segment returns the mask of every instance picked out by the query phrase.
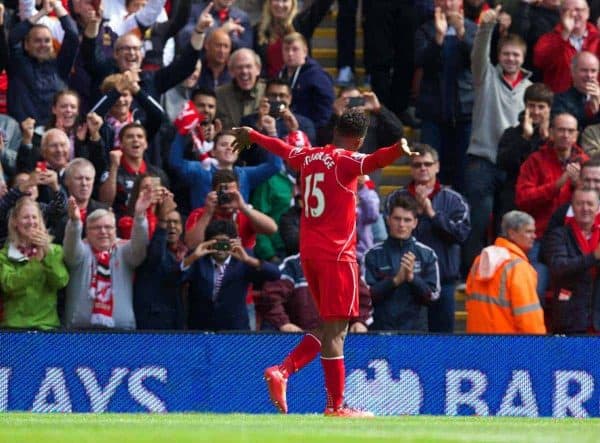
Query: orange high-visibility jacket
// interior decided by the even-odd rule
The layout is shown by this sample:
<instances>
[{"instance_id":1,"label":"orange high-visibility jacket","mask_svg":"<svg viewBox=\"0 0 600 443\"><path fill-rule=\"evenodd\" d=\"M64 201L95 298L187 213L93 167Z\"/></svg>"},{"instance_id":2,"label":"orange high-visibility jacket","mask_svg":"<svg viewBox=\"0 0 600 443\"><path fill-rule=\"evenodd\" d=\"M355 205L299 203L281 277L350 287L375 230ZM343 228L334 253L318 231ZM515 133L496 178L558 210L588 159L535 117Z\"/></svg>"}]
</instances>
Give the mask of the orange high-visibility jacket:
<instances>
[{"instance_id":1,"label":"orange high-visibility jacket","mask_svg":"<svg viewBox=\"0 0 600 443\"><path fill-rule=\"evenodd\" d=\"M535 270L530 264L526 255L517 245L504 238L499 237L493 246L486 247L474 262L469 274L466 284L467 333L522 334L546 334L543 312L536 292L537 274Z\"/></svg>"}]
</instances>

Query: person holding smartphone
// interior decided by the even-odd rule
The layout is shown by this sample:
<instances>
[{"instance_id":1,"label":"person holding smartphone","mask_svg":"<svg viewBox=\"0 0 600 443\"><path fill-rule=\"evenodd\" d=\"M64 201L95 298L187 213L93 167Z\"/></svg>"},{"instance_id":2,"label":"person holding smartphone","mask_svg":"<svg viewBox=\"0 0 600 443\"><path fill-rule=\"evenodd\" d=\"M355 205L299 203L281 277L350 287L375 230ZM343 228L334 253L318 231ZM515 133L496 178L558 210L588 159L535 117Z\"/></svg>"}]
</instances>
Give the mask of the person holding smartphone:
<instances>
[{"instance_id":1,"label":"person holding smartphone","mask_svg":"<svg viewBox=\"0 0 600 443\"><path fill-rule=\"evenodd\" d=\"M249 319L245 303L249 283L260 284L265 281L279 280L280 272L276 265L259 260L243 247L234 222L230 220L212 220L205 229L205 240L197 245L191 254L183 260L184 280L190 283L188 296L189 304L188 329L213 330L250 330Z\"/></svg>"},{"instance_id":2,"label":"person holding smartphone","mask_svg":"<svg viewBox=\"0 0 600 443\"><path fill-rule=\"evenodd\" d=\"M254 248L256 241L256 234L264 234L271 235L277 231L277 225L272 218L255 209L245 201L239 189L239 182L234 172L227 170L219 170L214 173L212 183L213 191L209 192L206 198L205 205L192 211L187 219L185 229L185 242L189 249L196 248L199 243L203 242L207 239L206 228L214 219L230 220L235 223L243 246L247 248Z\"/></svg>"},{"instance_id":3,"label":"person holding smartphone","mask_svg":"<svg viewBox=\"0 0 600 443\"><path fill-rule=\"evenodd\" d=\"M292 102L292 91L288 82L280 79L272 79L267 82L265 96L261 100L257 112L243 117L241 121L242 125L251 127L267 135L283 139L287 136L299 131L303 133L313 146L316 141L316 130L313 121L305 116L291 110ZM239 155L239 161L248 166L253 166L265 162L267 158L267 151L261 148L244 151Z\"/></svg>"},{"instance_id":4,"label":"person holding smartphone","mask_svg":"<svg viewBox=\"0 0 600 443\"><path fill-rule=\"evenodd\" d=\"M386 146L391 144L403 136L403 125L399 118L384 105L379 100L378 96L373 91L366 91L362 92L355 86L351 86L342 89L333 104L333 113L327 125L320 133L326 143L333 141L333 132L335 125L344 112L349 109L354 108L362 109L368 113L369 117L369 125L365 139L360 151L364 153L372 153L380 146Z\"/></svg>"}]
</instances>

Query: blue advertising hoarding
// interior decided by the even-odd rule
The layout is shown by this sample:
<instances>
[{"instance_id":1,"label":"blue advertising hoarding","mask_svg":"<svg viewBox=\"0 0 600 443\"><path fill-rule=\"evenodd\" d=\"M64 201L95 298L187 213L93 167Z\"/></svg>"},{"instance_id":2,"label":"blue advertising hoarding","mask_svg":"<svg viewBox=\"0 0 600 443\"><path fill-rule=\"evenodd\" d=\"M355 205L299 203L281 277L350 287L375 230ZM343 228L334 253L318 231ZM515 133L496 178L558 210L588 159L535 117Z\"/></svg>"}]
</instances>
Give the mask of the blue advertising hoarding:
<instances>
[{"instance_id":1,"label":"blue advertising hoarding","mask_svg":"<svg viewBox=\"0 0 600 443\"><path fill-rule=\"evenodd\" d=\"M182 412L187 411L273 413L262 378L262 369L280 361L301 337L295 334L127 333L78 333L0 332L0 411L20 410L42 412ZM366 334L348 336L346 348L346 399L349 405L373 411L378 415L507 415L511 416L600 417L600 368L596 355L600 342L594 337L476 336ZM288 402L291 413L321 413L324 407L324 391L320 363L317 359L289 380Z\"/></svg>"}]
</instances>

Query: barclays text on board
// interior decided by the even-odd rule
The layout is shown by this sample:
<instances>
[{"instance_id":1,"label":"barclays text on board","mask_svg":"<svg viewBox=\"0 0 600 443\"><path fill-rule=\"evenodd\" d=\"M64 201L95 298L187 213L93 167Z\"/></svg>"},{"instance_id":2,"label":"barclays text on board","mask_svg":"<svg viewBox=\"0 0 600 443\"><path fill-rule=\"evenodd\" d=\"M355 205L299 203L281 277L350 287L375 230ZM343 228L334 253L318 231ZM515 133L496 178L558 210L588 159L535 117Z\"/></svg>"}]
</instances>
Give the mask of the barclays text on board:
<instances>
[{"instance_id":1,"label":"barclays text on board","mask_svg":"<svg viewBox=\"0 0 600 443\"><path fill-rule=\"evenodd\" d=\"M44 412L169 412L195 411L273 413L260 376L264 367L278 361L299 337L294 335L262 334L194 334L26 333L0 332L0 411L21 410ZM347 402L353 406L371 410L380 415L486 415L509 416L600 417L600 369L594 361L599 339L587 337L546 337L366 335L350 337L346 352L347 382L346 392ZM288 396L290 411L298 413L322 412L323 386L319 362L315 361L290 380Z\"/></svg>"}]
</instances>

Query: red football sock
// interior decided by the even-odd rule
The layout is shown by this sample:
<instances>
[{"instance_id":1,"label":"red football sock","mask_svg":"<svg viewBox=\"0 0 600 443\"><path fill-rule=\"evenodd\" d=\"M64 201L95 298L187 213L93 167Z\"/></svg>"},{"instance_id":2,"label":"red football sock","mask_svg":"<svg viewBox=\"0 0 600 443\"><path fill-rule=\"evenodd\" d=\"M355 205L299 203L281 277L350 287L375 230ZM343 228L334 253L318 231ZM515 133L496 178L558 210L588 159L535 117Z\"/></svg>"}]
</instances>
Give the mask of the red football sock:
<instances>
[{"instance_id":1,"label":"red football sock","mask_svg":"<svg viewBox=\"0 0 600 443\"><path fill-rule=\"evenodd\" d=\"M321 350L321 343L313 334L306 334L301 341L284 360L280 366L285 375L291 375L301 369L313 360Z\"/></svg>"},{"instance_id":2,"label":"red football sock","mask_svg":"<svg viewBox=\"0 0 600 443\"><path fill-rule=\"evenodd\" d=\"M321 357L321 361L324 371L325 384L327 396L327 408L337 409L343 406L344 398L345 371L344 356L330 359Z\"/></svg>"}]
</instances>

